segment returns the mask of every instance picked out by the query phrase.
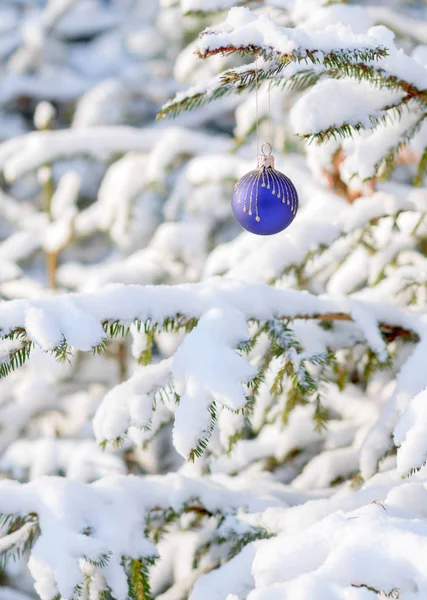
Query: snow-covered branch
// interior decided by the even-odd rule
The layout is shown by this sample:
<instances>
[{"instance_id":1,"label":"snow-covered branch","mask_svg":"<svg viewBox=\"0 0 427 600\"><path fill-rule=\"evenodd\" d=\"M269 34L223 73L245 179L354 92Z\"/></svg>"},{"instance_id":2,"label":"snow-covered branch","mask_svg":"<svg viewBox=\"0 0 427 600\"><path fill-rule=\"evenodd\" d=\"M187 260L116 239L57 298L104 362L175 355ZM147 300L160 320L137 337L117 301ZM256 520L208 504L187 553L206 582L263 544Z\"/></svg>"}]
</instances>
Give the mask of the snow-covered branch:
<instances>
[{"instance_id":1,"label":"snow-covered branch","mask_svg":"<svg viewBox=\"0 0 427 600\"><path fill-rule=\"evenodd\" d=\"M299 86L315 82L322 71L333 69L350 68L361 62L371 61L386 55L385 48L376 42L374 38L367 36L357 36L342 26L328 32L327 36L321 33L308 33L302 30L281 27L275 24L267 14L257 16L244 8L233 8L222 26L207 30L201 34L196 53L201 59L217 54L231 54L235 53L262 56L266 65L256 64L226 71L208 83L198 85L187 92L178 94L175 99L165 105L159 113L157 117L174 116L184 110L189 110L221 97L233 91L239 93L245 89L249 89L267 79L277 84Z\"/></svg>"},{"instance_id":2,"label":"snow-covered branch","mask_svg":"<svg viewBox=\"0 0 427 600\"><path fill-rule=\"evenodd\" d=\"M316 392L317 384L298 354L318 365L327 365L327 344L321 354L299 347L283 324L300 319L323 323L352 322L359 336L350 336L337 347L353 346L356 340L365 339L368 346L382 363L388 360L386 343L399 338L405 341L416 341L424 336L424 326L421 316L398 308L377 303L330 297L317 297L307 293L273 288L264 284L246 284L217 278L200 284L175 286L113 286L97 294L80 294L29 301L16 300L0 306L0 326L4 340L4 357L1 367L3 376L28 359L32 348L36 346L64 361L72 349L102 352L108 338L126 334L132 325L146 332L183 329L188 332L172 359L144 368L129 380L107 394L95 418L95 432L99 443L119 444L130 429L145 430L156 429L164 422L174 418L174 445L180 454L191 459L201 455L209 442L220 412L225 409L235 413L245 409L249 401L251 386L258 386L257 371L245 355L251 348L255 340L248 330L248 322L265 322L272 346L265 356L260 374L267 368L274 356L283 355L284 362L271 387L272 393L277 394L282 389L284 376L291 376L297 391L309 396ZM166 406L166 415L153 415L156 398ZM9 347L15 337L19 347ZM317 418L322 421L320 405Z\"/></svg>"},{"instance_id":3,"label":"snow-covered branch","mask_svg":"<svg viewBox=\"0 0 427 600\"><path fill-rule=\"evenodd\" d=\"M167 326L168 320L179 319L175 324L179 327L194 327L194 322L210 311L224 307L240 312L246 320L265 321L279 318L290 321L294 319L351 320L351 303L348 299L314 295L304 292L276 289L264 284L251 284L219 278L197 284L188 284L173 286L110 285L104 292L72 294L56 297L47 297L30 301L16 300L0 305L0 330L3 337L12 337L26 335L28 339L46 351L54 351L65 341L74 348L85 351L97 348L108 336L108 327L112 328L109 333L114 336L120 332L116 329L129 327L134 322L145 324L149 329L155 325ZM373 303L364 303L368 312L384 327L399 327L411 338L410 332L419 332L418 316L395 306Z\"/></svg>"},{"instance_id":4,"label":"snow-covered branch","mask_svg":"<svg viewBox=\"0 0 427 600\"><path fill-rule=\"evenodd\" d=\"M337 67L343 64L364 60L372 60L386 55L386 49L375 38L364 35L355 35L350 29L340 26L329 28L327 32L317 32L311 33L301 30L281 27L274 22L268 14L255 15L245 8L235 8L230 11L224 24L204 31L201 35L198 45L197 53L202 59L218 53L239 52L251 54L260 53L266 57L275 57L282 62L299 61L318 63Z\"/></svg>"},{"instance_id":5,"label":"snow-covered branch","mask_svg":"<svg viewBox=\"0 0 427 600\"><path fill-rule=\"evenodd\" d=\"M228 70L204 84L198 84L185 92L181 92L158 112L158 118L177 115L184 110L190 110L234 92L249 91L266 80L275 85L291 88L315 87L300 99L293 111L293 127L298 135L311 141L324 142L331 138L351 138L357 133L369 135L368 142L372 147L369 168L363 169L358 163L345 173L345 180L349 181L356 175L365 180L376 176L379 171L391 168L399 151L417 136L427 114L426 70L417 58L404 54L396 45L392 33L382 27L372 27L367 35L355 34L343 25L329 26L324 32L282 27L275 23L268 14L255 15L244 7L231 9L225 23L202 32L196 52L201 59L218 54L238 54L262 56L262 63ZM425 151L418 159L419 179L425 170L427 161ZM388 136L385 140L384 131L388 124ZM329 109L324 111L325 100Z\"/></svg>"},{"instance_id":6,"label":"snow-covered branch","mask_svg":"<svg viewBox=\"0 0 427 600\"><path fill-rule=\"evenodd\" d=\"M267 482L249 497L244 488L238 489L225 478L200 479L171 474L167 476L138 478L130 476L119 476L101 479L93 484L87 485L62 478L45 478L23 485L9 481L0 483L0 512L3 516L2 525L13 532L0 538L0 552L13 551L13 546L19 544L30 548L29 569L35 581L35 588L42 600L50 600L58 595L69 598L86 593L97 597L107 588L116 600L126 600L129 596L129 588L132 584L134 562L140 561L145 571L157 556L156 547L149 538L151 520L157 528L186 512L211 516L217 513L231 515L244 505L250 513L260 511L270 506L280 506L284 503ZM150 597L149 586L145 594L134 594L139 599L144 600ZM147 572L142 572L143 584L148 585Z\"/></svg>"}]
</instances>

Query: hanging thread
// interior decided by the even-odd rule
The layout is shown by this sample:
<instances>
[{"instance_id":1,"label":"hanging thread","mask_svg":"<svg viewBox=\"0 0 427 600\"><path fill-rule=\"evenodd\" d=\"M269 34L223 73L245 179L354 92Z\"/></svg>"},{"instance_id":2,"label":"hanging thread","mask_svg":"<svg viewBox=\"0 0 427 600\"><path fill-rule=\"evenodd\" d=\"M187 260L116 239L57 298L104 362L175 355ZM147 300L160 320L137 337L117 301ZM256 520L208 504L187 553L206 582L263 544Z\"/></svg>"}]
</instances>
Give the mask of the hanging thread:
<instances>
[{"instance_id":1,"label":"hanging thread","mask_svg":"<svg viewBox=\"0 0 427 600\"><path fill-rule=\"evenodd\" d=\"M258 54L255 60L255 92L256 114L256 148L257 156L259 153L259 77ZM268 86L268 93L267 91L268 99L268 142L271 147L273 147L272 138L272 130L271 107L271 81L269 81Z\"/></svg>"},{"instance_id":2,"label":"hanging thread","mask_svg":"<svg viewBox=\"0 0 427 600\"><path fill-rule=\"evenodd\" d=\"M272 136L272 130L271 109L271 80L269 80L268 91L268 133L269 143L271 147L273 147Z\"/></svg>"},{"instance_id":3,"label":"hanging thread","mask_svg":"<svg viewBox=\"0 0 427 600\"><path fill-rule=\"evenodd\" d=\"M256 95L255 93L256 103L256 152L258 156L259 150L259 112L258 89L258 55L256 56L255 65L255 87Z\"/></svg>"},{"instance_id":4,"label":"hanging thread","mask_svg":"<svg viewBox=\"0 0 427 600\"><path fill-rule=\"evenodd\" d=\"M298 194L291 180L282 173L276 170L272 149L271 91L271 81L268 82L267 94L268 98L268 141L262 144L259 150L259 67L257 54L255 61L255 72L254 76L255 86L256 132L257 168L244 175L235 185L232 203L233 214L241 226L248 231L257 235L272 235L284 230L291 224L295 217L298 209Z\"/></svg>"}]
</instances>

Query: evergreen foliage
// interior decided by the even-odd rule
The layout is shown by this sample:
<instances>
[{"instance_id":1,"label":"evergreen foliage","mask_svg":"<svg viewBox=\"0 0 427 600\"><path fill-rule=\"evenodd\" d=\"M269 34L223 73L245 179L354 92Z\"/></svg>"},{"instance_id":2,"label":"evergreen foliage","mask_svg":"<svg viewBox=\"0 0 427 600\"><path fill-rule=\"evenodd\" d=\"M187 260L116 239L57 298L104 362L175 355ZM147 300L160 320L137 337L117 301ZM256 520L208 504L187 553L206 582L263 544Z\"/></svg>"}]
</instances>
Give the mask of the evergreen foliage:
<instances>
[{"instance_id":1,"label":"evergreen foliage","mask_svg":"<svg viewBox=\"0 0 427 600\"><path fill-rule=\"evenodd\" d=\"M41 600L223 600L425 598L426 405L426 208L427 128L426 9L397 0L387 7L306 0L231 3L227 0L122 3L91 0L0 8L1 115L7 127L0 145L1 196L0 213L0 453L0 568L6 583L23 600L32 594L27 566ZM276 160L297 184L302 208L290 230L276 237L259 239L241 232L231 220L229 202L234 182L254 166L257 110L260 114L260 138L267 139L271 112Z\"/></svg>"}]
</instances>

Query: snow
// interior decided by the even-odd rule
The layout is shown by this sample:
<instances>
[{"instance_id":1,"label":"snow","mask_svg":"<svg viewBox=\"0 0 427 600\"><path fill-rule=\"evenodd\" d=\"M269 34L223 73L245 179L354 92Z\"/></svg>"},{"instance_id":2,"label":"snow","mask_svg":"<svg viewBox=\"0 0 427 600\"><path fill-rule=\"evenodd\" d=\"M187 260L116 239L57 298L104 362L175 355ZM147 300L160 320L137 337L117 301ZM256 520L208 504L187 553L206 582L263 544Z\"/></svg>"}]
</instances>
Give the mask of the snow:
<instances>
[{"instance_id":1,"label":"snow","mask_svg":"<svg viewBox=\"0 0 427 600\"><path fill-rule=\"evenodd\" d=\"M17 591L10 587L6 586L2 586L1 590L0 591L0 596L1 600L30 600L31 596L25 594Z\"/></svg>"},{"instance_id":2,"label":"snow","mask_svg":"<svg viewBox=\"0 0 427 600\"><path fill-rule=\"evenodd\" d=\"M51 214L54 219L58 220L65 217L74 217L77 211L76 204L80 189L80 177L78 173L74 171L69 171L61 177L55 191L52 196L51 203Z\"/></svg>"},{"instance_id":3,"label":"snow","mask_svg":"<svg viewBox=\"0 0 427 600\"><path fill-rule=\"evenodd\" d=\"M309 490L318 487L322 489L327 487L340 478L344 478L353 473L358 472L359 460L359 451L355 448L350 447L348 448L340 448L323 452L321 455L313 459L310 463L293 482L293 486L297 489L304 489Z\"/></svg>"},{"instance_id":4,"label":"snow","mask_svg":"<svg viewBox=\"0 0 427 600\"><path fill-rule=\"evenodd\" d=\"M191 593L189 600L196 600L200 599L211 600L215 600L220 597L228 598L227 594L233 593L238 597L245 597L253 587L254 581L251 571L251 565L257 550L260 546L259 541L245 546L242 552L228 562L218 570L201 576L196 583Z\"/></svg>"},{"instance_id":5,"label":"snow","mask_svg":"<svg viewBox=\"0 0 427 600\"><path fill-rule=\"evenodd\" d=\"M361 450L361 471L366 479L375 472L378 462L389 449L393 431L399 420L399 415L407 408L409 401L426 387L422 370L419 366L423 364L425 349L425 341L421 341L404 362L396 378L396 388L394 392L385 404L379 419L373 426L366 437ZM401 438L403 431L398 429L397 439ZM417 457L417 464L420 458Z\"/></svg>"},{"instance_id":6,"label":"snow","mask_svg":"<svg viewBox=\"0 0 427 600\"><path fill-rule=\"evenodd\" d=\"M369 30L369 34L373 36L381 44L387 47L388 55L381 62L380 68L384 69L386 73L408 82L421 89L425 87L427 79L426 69L411 57L404 53L402 49L397 47L394 41L394 33L389 29L383 25L379 25Z\"/></svg>"},{"instance_id":7,"label":"snow","mask_svg":"<svg viewBox=\"0 0 427 600\"><path fill-rule=\"evenodd\" d=\"M340 173L345 181L349 181L356 176L362 181L373 177L384 157L397 148L400 137L410 134L417 126L420 116L417 110L411 111L407 108L402 110L402 115L400 119L395 121L388 127L381 126L370 134L363 132L358 135L350 146L348 151L348 155L340 166Z\"/></svg>"},{"instance_id":8,"label":"snow","mask_svg":"<svg viewBox=\"0 0 427 600\"><path fill-rule=\"evenodd\" d=\"M309 598L309 594L320 585L320 598L331 598L335 592L338 598L343 598L344 589L363 583L368 587L390 591L394 588L404 591L414 591L410 578L416 581L416 595L425 593L426 583L420 562L413 556L414 561L408 567L401 561L406 552L422 552L424 545L423 538L424 524L415 522L406 527L405 519L376 504L367 507L350 514L339 511L307 529L303 535L280 537L265 544L256 555L253 568L257 591L249 593L249 598L275 598L274 592L280 593L280 597L291 598L293 593L302 598ZM310 558L302 562L298 559L304 553L305 557L310 548ZM392 536L400 542L396 545L389 543ZM377 540L376 548L372 549L372 539Z\"/></svg>"},{"instance_id":9,"label":"snow","mask_svg":"<svg viewBox=\"0 0 427 600\"><path fill-rule=\"evenodd\" d=\"M0 513L10 520L2 522L0 549L14 559L5 564L0 600L77 596L98 600L106 590L116 600L129 598L129 561L159 556L150 571L151 596L160 600L313 600L371 600L388 597L425 600L426 508L426 272L425 176L412 183L427 142L423 97L409 99L426 88L425 9L399 0L367 6L311 0L271 0L233 8L229 0L67 0L14 2L0 9L0 332L0 370L0 397ZM235 181L256 166L256 94L241 83L254 71L254 48L266 52L256 63L263 74L288 57L292 61L259 87L259 142L271 140L277 167L294 181L300 198L300 211L291 228L276 237L262 238L243 232L231 217L229 202ZM391 89L343 72L341 65L329 74L322 60L332 51L339 60L362 63L380 78L395 82ZM154 121L157 108L200 95L208 103L171 121ZM360 130L351 136L305 145L294 134L311 135L344 125ZM57 256L56 290L47 290L47 260ZM246 58L220 52L229 43L239 44ZM385 57L367 62L364 52L388 48ZM312 74L316 84L296 90L292 85ZM387 172L385 157L395 150L394 172ZM209 103L223 84L223 97ZM209 24L199 41L190 40Z\"/></svg>"},{"instance_id":10,"label":"snow","mask_svg":"<svg viewBox=\"0 0 427 600\"><path fill-rule=\"evenodd\" d=\"M276 316L292 318L312 317L323 312L346 312L348 308L345 298L317 297L309 293L275 288L262 284L249 284L221 278L213 278L202 283L171 286L136 286L112 285L102 292L90 294L73 294L30 301L15 300L6 304L0 304L0 328L7 333L18 327L25 327L25 318L35 308L40 324L44 313L49 312L49 322L56 325L61 333L78 349L85 350L100 343L106 336L100 322L117 320L129 323L136 319L160 323L168 317L177 315L200 318L204 313L206 318L199 323L201 332L205 329L212 335L211 344L218 339L229 345L244 340L245 336L242 319L236 319L240 311L247 319L268 320ZM415 315L396 306L386 306L371 301L365 305L375 318L394 325L413 327L415 331L422 331L422 326ZM232 310L233 327L221 325L219 330L215 330L219 323L220 308L227 304ZM50 336L51 328L39 331L54 344L57 335ZM88 346L90 338L93 346Z\"/></svg>"},{"instance_id":11,"label":"snow","mask_svg":"<svg viewBox=\"0 0 427 600\"><path fill-rule=\"evenodd\" d=\"M129 204L143 188L146 180L146 175L144 167L144 155L137 153L127 153L125 157L117 161L107 170L98 193L98 201L85 211L81 212L76 218L76 228L82 235L86 235L95 228L105 229L112 227L113 238L120 239L120 235L123 231L129 212Z\"/></svg>"},{"instance_id":12,"label":"snow","mask_svg":"<svg viewBox=\"0 0 427 600\"><path fill-rule=\"evenodd\" d=\"M103 451L95 442L87 440L66 439L62 440L51 438L34 440L20 440L10 446L3 456L0 462L0 469L7 472L11 472L16 479L21 479L28 475L29 480L33 480L46 475L54 475L60 471L64 472L69 479L78 481L89 482L104 476L114 474L125 474L125 465L120 457L110 452Z\"/></svg>"},{"instance_id":13,"label":"snow","mask_svg":"<svg viewBox=\"0 0 427 600\"><path fill-rule=\"evenodd\" d=\"M124 14L114 6L110 7L97 6L95 3L79 3L73 1L69 2L66 1L48 5L49 10L45 11L44 18L45 27L55 25L55 33L63 37L68 37L72 38L81 35L88 35L107 30L114 26L117 26L123 20Z\"/></svg>"},{"instance_id":14,"label":"snow","mask_svg":"<svg viewBox=\"0 0 427 600\"><path fill-rule=\"evenodd\" d=\"M11 261L12 263L18 261L36 250L39 246L40 242L34 232L22 230L14 233L0 245L0 258L5 261ZM37 225L45 224L45 219L39 219Z\"/></svg>"},{"instance_id":15,"label":"snow","mask_svg":"<svg viewBox=\"0 0 427 600\"><path fill-rule=\"evenodd\" d=\"M231 8L224 24L204 32L198 44L198 52L203 56L209 52L232 46L240 48L252 45L264 48L286 56L300 49L318 51L326 54L344 47L352 50L375 49L379 46L378 41L372 36L361 34L354 34L350 28L340 24L329 26L323 30L309 33L302 30L295 30L278 26L267 13L256 15L246 8L242 7Z\"/></svg>"},{"instance_id":16,"label":"snow","mask_svg":"<svg viewBox=\"0 0 427 600\"><path fill-rule=\"evenodd\" d=\"M88 82L82 77L68 71L58 70L53 73L41 73L36 79L34 76L26 74L16 74L12 73L1 77L2 85L0 97L2 104L6 104L13 101L22 96L28 95L40 100L47 98L51 101L56 101L61 102L74 100L80 96L88 88Z\"/></svg>"},{"instance_id":17,"label":"snow","mask_svg":"<svg viewBox=\"0 0 427 600\"><path fill-rule=\"evenodd\" d=\"M200 11L206 12L213 11L223 10L228 9L232 7L236 4L235 0L182 0L181 4L181 8L184 13L188 13Z\"/></svg>"},{"instance_id":18,"label":"snow","mask_svg":"<svg viewBox=\"0 0 427 600\"><path fill-rule=\"evenodd\" d=\"M63 220L48 224L46 228L45 233L45 237L42 244L44 249L49 252L58 252L65 248L71 240L73 232L73 225L71 219L61 219Z\"/></svg>"},{"instance_id":19,"label":"snow","mask_svg":"<svg viewBox=\"0 0 427 600\"><path fill-rule=\"evenodd\" d=\"M297 264L306 257L307 252L322 245L329 246L341 236L343 231L348 233L363 227L371 220L385 215L398 214L401 205L402 210L422 210L422 195L418 195L416 189L406 196L394 193L384 193L380 191L373 195L361 198L353 205L349 206L325 190L318 190L309 179L304 183L302 177L297 188L307 196L316 192L316 202L306 211L300 210L292 229L276 236L259 240L244 233L230 243L218 246L211 254L205 266L205 275L210 276L219 272L224 273L233 278L254 281L268 281L276 278L293 264Z\"/></svg>"},{"instance_id":20,"label":"snow","mask_svg":"<svg viewBox=\"0 0 427 600\"><path fill-rule=\"evenodd\" d=\"M305 30L314 31L320 30L330 25L340 23L351 28L356 34L364 34L372 25L373 7L367 8L355 5L349 5L338 3L315 8L310 11L309 3L300 3L300 7L293 7L293 14L298 20L300 24ZM300 9L299 15L298 8Z\"/></svg>"},{"instance_id":21,"label":"snow","mask_svg":"<svg viewBox=\"0 0 427 600\"><path fill-rule=\"evenodd\" d=\"M181 396L175 416L175 425L173 435L173 441L176 449L184 457L188 456L199 440L208 434L210 422L209 408L212 403L217 402L232 410L242 409L246 403L246 398L241 384L253 378L257 374L244 358L235 353L234 348L249 336L243 314L236 310L215 308L208 311L202 316L197 327L187 335L175 355L173 363L173 373L176 392Z\"/></svg>"},{"instance_id":22,"label":"snow","mask_svg":"<svg viewBox=\"0 0 427 600\"><path fill-rule=\"evenodd\" d=\"M419 43L424 44L427 42L427 36L422 22L405 14L399 14L390 7L376 5L366 7L366 12L371 18L377 22L382 23L394 31L408 35L416 39Z\"/></svg>"},{"instance_id":23,"label":"snow","mask_svg":"<svg viewBox=\"0 0 427 600\"><path fill-rule=\"evenodd\" d=\"M394 438L395 442L398 447L397 462L398 469L402 475L406 475L413 469L419 468L424 465L427 458L427 448L425 442L425 438L426 406L425 402L426 394L424 389L411 400L408 407L401 417L394 430Z\"/></svg>"},{"instance_id":24,"label":"snow","mask_svg":"<svg viewBox=\"0 0 427 600\"><path fill-rule=\"evenodd\" d=\"M36 108L34 115L34 123L36 128L40 130L49 128L49 126L56 115L55 107L50 103L45 101L39 103Z\"/></svg>"},{"instance_id":25,"label":"snow","mask_svg":"<svg viewBox=\"0 0 427 600\"><path fill-rule=\"evenodd\" d=\"M171 360L169 359L158 364L142 368L126 381L117 386L108 392L97 412L94 421L94 432L99 443L105 440L115 440L124 436L130 426L142 429L150 425L152 416L153 394L156 390L166 386L171 377ZM126 397L125 403L122 398Z\"/></svg>"},{"instance_id":26,"label":"snow","mask_svg":"<svg viewBox=\"0 0 427 600\"><path fill-rule=\"evenodd\" d=\"M144 536L144 522L152 509L161 510L172 506L175 511L181 511L187 503L197 497L209 511L213 511L226 504L229 512L246 503L249 510L255 511L272 504L281 505L280 501L269 495L267 487L248 500L242 492L227 487L227 480L223 478L223 483L208 479L188 479L180 475L146 478L142 481L135 477L115 476L101 479L90 486L61 478L44 478L21 486L15 482L1 482L1 511L10 514L37 513L41 533L31 552L30 568L36 583L36 588L42 599L49 598L48 594L54 587L63 595L71 595L73 589L82 579L78 561L79 557L95 560L103 553L111 552L107 566L100 571L117 598L127 598L127 587L121 562L122 554L133 558L156 555L155 547ZM81 530L90 527L90 534L82 535Z\"/></svg>"},{"instance_id":27,"label":"snow","mask_svg":"<svg viewBox=\"0 0 427 600\"><path fill-rule=\"evenodd\" d=\"M62 335L60 330L56 323L50 319L46 312L41 309L33 307L28 310L25 317L25 327L29 338L40 346L43 350L52 350L60 344L62 339Z\"/></svg>"},{"instance_id":28,"label":"snow","mask_svg":"<svg viewBox=\"0 0 427 600\"><path fill-rule=\"evenodd\" d=\"M155 130L146 131L124 126L120 128L104 126L106 127L94 127L77 130L51 131L33 132L24 136L9 140L0 146L0 165L4 171L7 178L11 180L17 179L25 173L55 159L73 156L78 154L91 155L100 160L105 160L112 154L132 150L148 150L156 138Z\"/></svg>"},{"instance_id":29,"label":"snow","mask_svg":"<svg viewBox=\"0 0 427 600\"><path fill-rule=\"evenodd\" d=\"M293 107L291 117L291 123L296 133L313 134L327 129L332 126L337 127L347 124L354 126L359 125L369 129L373 124L373 120L385 115L385 108L400 104L405 95L403 91L380 89L368 82L340 80L324 80L305 94L301 98ZM324 108L323 100L326 96L328 100L328 111Z\"/></svg>"},{"instance_id":30,"label":"snow","mask_svg":"<svg viewBox=\"0 0 427 600\"><path fill-rule=\"evenodd\" d=\"M2 339L0 346L0 363L8 362L11 354L15 351L20 349L22 345L19 340L14 340Z\"/></svg>"},{"instance_id":31,"label":"snow","mask_svg":"<svg viewBox=\"0 0 427 600\"><path fill-rule=\"evenodd\" d=\"M210 437L210 407L216 403L234 411L246 406L246 397L243 385L255 376L256 372L244 357L236 353L235 348L249 337L246 322L248 318L268 319L285 314L289 318L316 315L322 312L350 312L372 349L383 362L386 358L386 350L378 329L378 320L411 328L423 336L425 330L416 317L397 308L385 308L380 304L351 301L349 307L343 299L323 298L300 292L276 289L260 284L245 284L213 280L203 284L169 287L112 286L109 291L92 294L76 294L59 298L49 298L28 302L16 300L0 307L0 325L5 332L18 327L26 327L29 338L44 350L55 350L64 338L73 348L87 350L101 343L106 336L100 322L116 320L130 324L134 320L161 322L168 317L179 315L199 318L198 326L184 338L174 356L172 364L168 361L155 366L142 368L141 373L109 392L95 417L94 428L98 441L114 441L123 437L130 427L147 427L150 423L150 393L165 386L171 373L174 389L181 398L176 409L173 442L178 452L186 458L198 444L198 440ZM399 377L401 389L407 395L426 379L421 374L414 379L412 374L417 365L415 351L413 360L409 360ZM367 462L369 454L365 443L363 465ZM408 376L413 377L409 392L406 383ZM122 400L123 390L129 399L125 404Z\"/></svg>"},{"instance_id":32,"label":"snow","mask_svg":"<svg viewBox=\"0 0 427 600\"><path fill-rule=\"evenodd\" d=\"M119 81L113 80L108 80L101 83L84 94L79 101L78 107L74 115L72 125L76 128L81 128L105 125L121 124L125 119L126 113L129 109L130 99L130 95L128 91Z\"/></svg>"},{"instance_id":33,"label":"snow","mask_svg":"<svg viewBox=\"0 0 427 600\"><path fill-rule=\"evenodd\" d=\"M351 315L357 325L361 328L365 335L370 348L372 348L381 362L386 362L388 358L388 354L385 342L378 328L375 318L361 307L357 302L353 301L351 304Z\"/></svg>"}]
</instances>

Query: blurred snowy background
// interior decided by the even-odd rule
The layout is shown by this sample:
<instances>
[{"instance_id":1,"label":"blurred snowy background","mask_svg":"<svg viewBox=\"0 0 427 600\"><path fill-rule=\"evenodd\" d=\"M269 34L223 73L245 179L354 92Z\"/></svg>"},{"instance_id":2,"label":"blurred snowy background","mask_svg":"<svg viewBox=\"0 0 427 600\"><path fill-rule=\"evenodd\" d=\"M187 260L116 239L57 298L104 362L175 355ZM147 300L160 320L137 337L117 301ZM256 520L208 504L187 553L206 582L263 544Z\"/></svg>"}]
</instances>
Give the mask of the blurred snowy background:
<instances>
[{"instance_id":1,"label":"blurred snowy background","mask_svg":"<svg viewBox=\"0 0 427 600\"><path fill-rule=\"evenodd\" d=\"M254 161L253 138L240 159L233 157L236 98L227 99L175 120L156 122L156 113L163 104L181 90L217 72L222 59L203 64L195 58L193 40L212 21L211 16L185 15L188 8L173 0L1 0L0 11L0 299L37 298L46 294L102 289L108 283L166 283L193 282L203 278L207 255L219 244L234 239L241 231L232 219L229 204L234 182ZM46 475L60 475L87 483L109 474L165 473L183 464L171 443L171 411L159 407L151 431L137 430L123 449L102 451L93 437L92 418L108 390L127 378L139 364L150 361L150 344L135 329L130 340L118 337L103 356L78 354L61 363L38 350L26 367L0 380L0 471L3 477L27 481ZM0 572L0 600L20 600L35 594L24 551L22 560L3 562ZM190 534L188 553L182 566L173 565L174 545L158 575L154 575L154 591L163 590L191 572L194 541ZM175 350L183 335L157 334L154 349L155 356L169 356ZM241 117L239 145L253 130L253 103Z\"/></svg>"}]
</instances>

